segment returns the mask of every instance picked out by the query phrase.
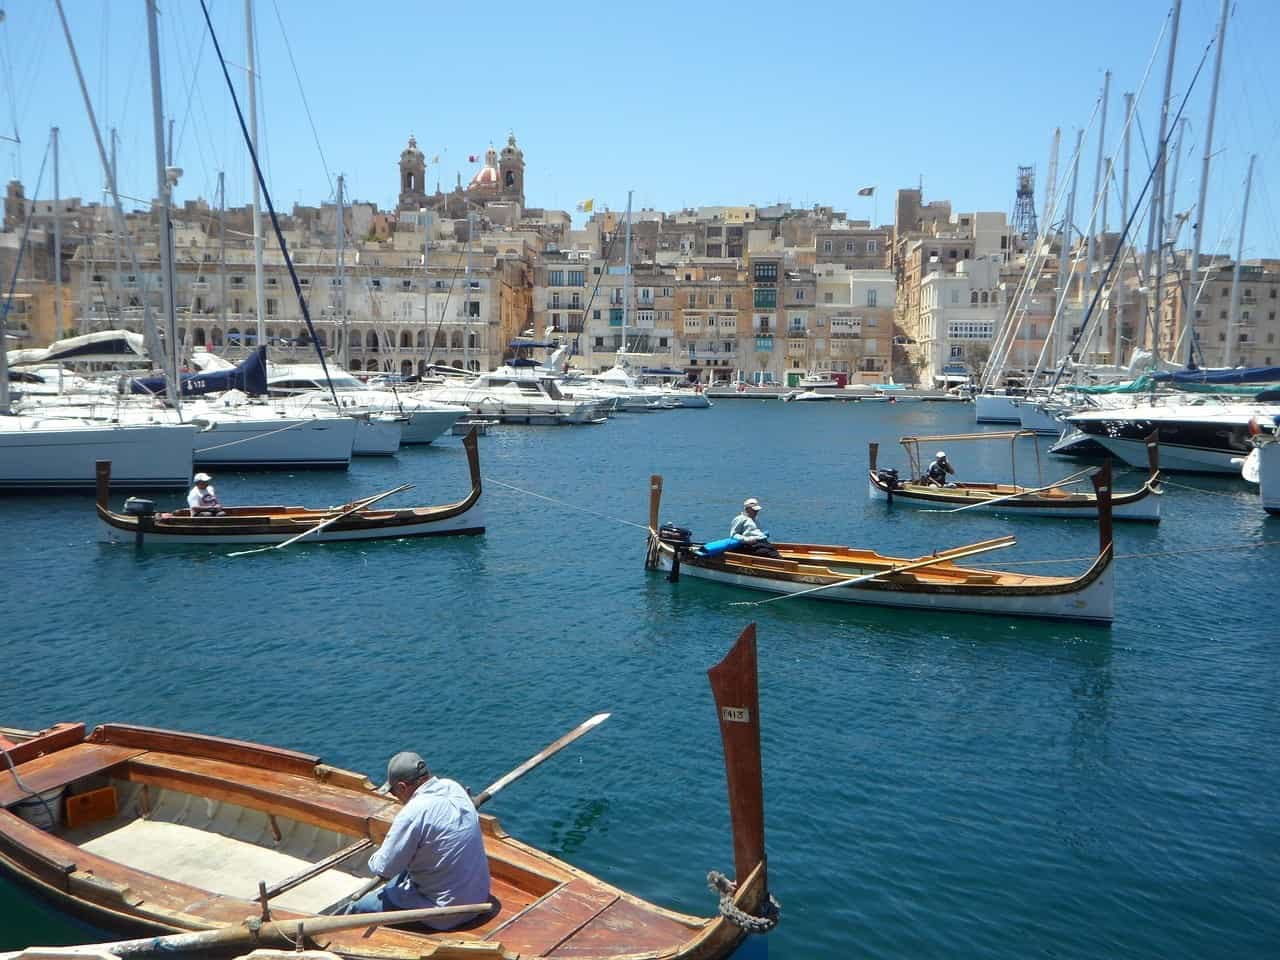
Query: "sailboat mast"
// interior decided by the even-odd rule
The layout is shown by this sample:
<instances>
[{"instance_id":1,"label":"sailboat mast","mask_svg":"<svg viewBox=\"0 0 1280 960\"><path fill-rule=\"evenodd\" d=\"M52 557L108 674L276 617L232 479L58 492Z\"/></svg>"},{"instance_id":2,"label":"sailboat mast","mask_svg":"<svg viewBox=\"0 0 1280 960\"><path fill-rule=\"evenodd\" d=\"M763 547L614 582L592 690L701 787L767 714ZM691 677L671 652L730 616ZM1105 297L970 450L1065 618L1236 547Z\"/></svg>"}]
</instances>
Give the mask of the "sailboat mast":
<instances>
[{"instance_id":1,"label":"sailboat mast","mask_svg":"<svg viewBox=\"0 0 1280 960\"><path fill-rule=\"evenodd\" d=\"M258 345L265 343L265 302L263 238L260 203L260 188L258 179L254 176L252 188L252 218L255 274L256 332ZM253 156L259 156L259 146L256 102L257 80L255 54L253 0L245 0L245 11L247 58L248 102L248 122Z\"/></svg>"},{"instance_id":2,"label":"sailboat mast","mask_svg":"<svg viewBox=\"0 0 1280 960\"><path fill-rule=\"evenodd\" d=\"M1060 244L1058 287L1058 308L1054 323L1054 366L1062 369L1067 352L1067 304L1070 274L1069 267L1074 228L1079 167L1084 133L1084 129L1078 130L1073 160L1067 206L1063 216Z\"/></svg>"},{"instance_id":3,"label":"sailboat mast","mask_svg":"<svg viewBox=\"0 0 1280 960\"><path fill-rule=\"evenodd\" d=\"M350 325L346 308L345 281L345 228L344 205L344 175L339 174L336 180L336 267L338 291L336 298L339 312L340 326L342 333L342 349L339 361L344 371L350 368L349 342L350 338Z\"/></svg>"},{"instance_id":4,"label":"sailboat mast","mask_svg":"<svg viewBox=\"0 0 1280 960\"><path fill-rule=\"evenodd\" d=\"M627 332L631 295L631 225L632 193L629 189L626 213L624 256L623 305L622 318L622 336L621 351L625 355L627 347Z\"/></svg>"},{"instance_id":5,"label":"sailboat mast","mask_svg":"<svg viewBox=\"0 0 1280 960\"><path fill-rule=\"evenodd\" d=\"M1086 258L1083 282L1082 306L1086 308L1091 303L1093 266L1096 252L1097 216L1101 197L1105 191L1105 184L1103 180L1105 135L1111 73L1106 70L1101 96L1101 112L1095 170L1093 201L1089 222L1089 233L1086 249ZM1095 336L1091 331L1082 346L1086 346ZM1094 330L1100 334L1101 324L1095 321Z\"/></svg>"},{"instance_id":6,"label":"sailboat mast","mask_svg":"<svg viewBox=\"0 0 1280 960\"><path fill-rule=\"evenodd\" d=\"M141 279L142 273L135 248L128 240L124 225L125 221L118 188L114 162L109 161L80 63L61 0L55 0L55 5L93 134L101 165L106 173L115 213L116 234L124 237L134 277ZM149 295L141 298L144 334L150 356L164 368L168 366L167 356L156 331ZM171 406L177 407L178 384L176 380L176 370L165 370L166 396Z\"/></svg>"},{"instance_id":7,"label":"sailboat mast","mask_svg":"<svg viewBox=\"0 0 1280 960\"><path fill-rule=\"evenodd\" d=\"M180 412L180 391L175 303L172 236L170 218L170 193L173 183L166 162L166 148L158 42L157 14L155 0L143 0L146 6L152 92L153 122L159 213L159 234L162 304L165 326L166 345L171 365L167 380L173 383L171 401Z\"/></svg>"},{"instance_id":8,"label":"sailboat mast","mask_svg":"<svg viewBox=\"0 0 1280 960\"><path fill-rule=\"evenodd\" d=\"M64 327L62 285L62 232L59 169L59 128L55 126L51 129L52 141L54 211L54 260L55 310L55 340L61 340L64 336ZM59 365L59 376L61 379L61 365Z\"/></svg>"},{"instance_id":9,"label":"sailboat mast","mask_svg":"<svg viewBox=\"0 0 1280 960\"><path fill-rule=\"evenodd\" d=\"M431 337L429 309L430 299L429 245L430 241L430 212L424 207L419 211L423 227L423 269L424 315L423 338L424 342L423 353L424 364L421 373L426 374L425 362L429 356Z\"/></svg>"},{"instance_id":10,"label":"sailboat mast","mask_svg":"<svg viewBox=\"0 0 1280 960\"><path fill-rule=\"evenodd\" d=\"M1187 359L1188 366L1194 362L1195 346L1195 319L1200 290L1198 271L1206 209L1206 201L1218 94L1227 19L1231 0L1222 0L1218 29L1214 71L1211 89L1197 204L1193 229L1192 251L1187 280L1191 297L1185 297L1183 336L1186 340ZM1182 344L1180 339L1177 352L1180 353Z\"/></svg>"},{"instance_id":11,"label":"sailboat mast","mask_svg":"<svg viewBox=\"0 0 1280 960\"><path fill-rule=\"evenodd\" d=\"M471 314L472 282L471 278L472 266L472 241L474 230L474 212L473 208L468 208L468 230L466 254L466 290L464 340L464 366L469 373L471 369L470 364Z\"/></svg>"},{"instance_id":12,"label":"sailboat mast","mask_svg":"<svg viewBox=\"0 0 1280 960\"><path fill-rule=\"evenodd\" d=\"M115 318L114 323L119 323L122 315L122 299L121 294L122 274L121 235L123 231L120 219L114 216L112 230L115 264L114 278L112 291L114 299L115 311ZM117 153L118 135L117 129L113 127L111 131L111 147L108 192L114 189L110 184L118 181Z\"/></svg>"},{"instance_id":13,"label":"sailboat mast","mask_svg":"<svg viewBox=\"0 0 1280 960\"><path fill-rule=\"evenodd\" d=\"M1160 354L1160 330L1162 323L1162 301L1165 184L1166 178L1168 116L1181 10L1181 0L1174 0L1172 15L1170 43L1161 106L1161 116L1157 141L1156 178L1152 209L1149 221L1148 246L1144 268L1144 283L1151 277L1151 257L1155 254L1154 302L1152 306L1152 352L1154 360L1158 361Z\"/></svg>"},{"instance_id":14,"label":"sailboat mast","mask_svg":"<svg viewBox=\"0 0 1280 960\"><path fill-rule=\"evenodd\" d=\"M1123 136L1123 148L1120 220L1122 230L1129 216L1129 195L1131 130L1134 118L1134 94L1127 92L1124 96L1126 117ZM1117 366L1123 365L1122 321L1128 301L1128 287L1122 282L1117 287L1119 294L1114 328L1113 361ZM1127 242L1125 237L1121 236L1119 243Z\"/></svg>"},{"instance_id":15,"label":"sailboat mast","mask_svg":"<svg viewBox=\"0 0 1280 960\"><path fill-rule=\"evenodd\" d=\"M218 172L219 210L219 279L220 283L219 302L219 319L221 326L225 330L227 289L226 263L225 226L225 174L222 170Z\"/></svg>"},{"instance_id":16,"label":"sailboat mast","mask_svg":"<svg viewBox=\"0 0 1280 960\"><path fill-rule=\"evenodd\" d=\"M1233 276L1226 334L1223 365L1231 368L1233 360L1233 344L1234 328L1237 324L1240 304L1240 282L1242 267L1243 250L1253 173L1256 157L1255 153L1250 159L1245 185L1243 204Z\"/></svg>"}]
</instances>

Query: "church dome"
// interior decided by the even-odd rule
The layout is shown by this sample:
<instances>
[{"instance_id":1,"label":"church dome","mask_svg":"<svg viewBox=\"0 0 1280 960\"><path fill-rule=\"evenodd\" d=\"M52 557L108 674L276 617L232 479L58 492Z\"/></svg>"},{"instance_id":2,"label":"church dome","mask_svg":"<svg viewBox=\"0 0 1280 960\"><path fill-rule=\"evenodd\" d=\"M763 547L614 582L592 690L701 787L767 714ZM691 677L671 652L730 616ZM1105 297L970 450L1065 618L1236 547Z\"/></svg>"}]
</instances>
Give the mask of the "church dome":
<instances>
[{"instance_id":1,"label":"church dome","mask_svg":"<svg viewBox=\"0 0 1280 960\"><path fill-rule=\"evenodd\" d=\"M500 176L497 167L497 152L491 147L486 154L484 166L474 175L470 182L470 186L497 186L500 182Z\"/></svg>"}]
</instances>

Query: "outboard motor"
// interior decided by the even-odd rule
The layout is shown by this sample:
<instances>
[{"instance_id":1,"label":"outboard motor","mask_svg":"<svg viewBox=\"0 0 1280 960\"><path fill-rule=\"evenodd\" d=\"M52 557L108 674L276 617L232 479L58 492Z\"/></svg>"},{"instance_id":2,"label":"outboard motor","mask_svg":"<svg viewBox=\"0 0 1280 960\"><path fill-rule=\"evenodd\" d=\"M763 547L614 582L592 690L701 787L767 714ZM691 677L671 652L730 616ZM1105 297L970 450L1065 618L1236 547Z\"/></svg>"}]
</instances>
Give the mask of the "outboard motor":
<instances>
[{"instance_id":1,"label":"outboard motor","mask_svg":"<svg viewBox=\"0 0 1280 960\"><path fill-rule=\"evenodd\" d=\"M665 523L659 528L658 535L660 541L675 546L689 546L692 542L692 533L690 529L677 526L670 523Z\"/></svg>"},{"instance_id":2,"label":"outboard motor","mask_svg":"<svg viewBox=\"0 0 1280 960\"><path fill-rule=\"evenodd\" d=\"M125 502L123 508L125 513L131 515L141 517L152 517L156 512L155 503L151 500L134 497L129 497Z\"/></svg>"},{"instance_id":3,"label":"outboard motor","mask_svg":"<svg viewBox=\"0 0 1280 960\"><path fill-rule=\"evenodd\" d=\"M877 479L890 490L895 489L899 486L899 474L897 469L893 468L881 468L877 470Z\"/></svg>"}]
</instances>

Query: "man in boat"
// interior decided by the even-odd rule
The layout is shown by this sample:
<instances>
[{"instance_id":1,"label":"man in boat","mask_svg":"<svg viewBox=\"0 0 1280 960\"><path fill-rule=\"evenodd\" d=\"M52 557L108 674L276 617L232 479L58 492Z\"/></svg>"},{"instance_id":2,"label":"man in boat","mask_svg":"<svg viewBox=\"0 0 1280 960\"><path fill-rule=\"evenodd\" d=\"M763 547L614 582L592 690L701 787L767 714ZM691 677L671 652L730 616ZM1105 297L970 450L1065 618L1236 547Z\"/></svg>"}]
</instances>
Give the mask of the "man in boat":
<instances>
[{"instance_id":1,"label":"man in boat","mask_svg":"<svg viewBox=\"0 0 1280 960\"><path fill-rule=\"evenodd\" d=\"M734 518L728 536L738 539L741 543L732 549L738 552L775 558L781 557L779 553L769 542L767 534L758 526L756 519L761 509L760 501L753 497L744 501L743 512Z\"/></svg>"},{"instance_id":2,"label":"man in boat","mask_svg":"<svg viewBox=\"0 0 1280 960\"><path fill-rule=\"evenodd\" d=\"M955 470L947 458L945 451L938 451L926 472L925 481L929 484L941 487L948 486L948 475L955 475Z\"/></svg>"},{"instance_id":3,"label":"man in boat","mask_svg":"<svg viewBox=\"0 0 1280 960\"><path fill-rule=\"evenodd\" d=\"M210 477L207 473L199 472L194 477L194 485L189 492L188 500L191 516L225 516Z\"/></svg>"},{"instance_id":4,"label":"man in boat","mask_svg":"<svg viewBox=\"0 0 1280 960\"><path fill-rule=\"evenodd\" d=\"M369 869L385 881L383 886L346 905L340 912L351 914L486 902L490 895L490 874L478 814L467 791L454 781L432 775L423 759L414 752L399 752L388 762L387 781L382 787L402 804L380 848L368 860ZM435 929L453 929L474 919L474 915L438 917L431 926Z\"/></svg>"}]
</instances>

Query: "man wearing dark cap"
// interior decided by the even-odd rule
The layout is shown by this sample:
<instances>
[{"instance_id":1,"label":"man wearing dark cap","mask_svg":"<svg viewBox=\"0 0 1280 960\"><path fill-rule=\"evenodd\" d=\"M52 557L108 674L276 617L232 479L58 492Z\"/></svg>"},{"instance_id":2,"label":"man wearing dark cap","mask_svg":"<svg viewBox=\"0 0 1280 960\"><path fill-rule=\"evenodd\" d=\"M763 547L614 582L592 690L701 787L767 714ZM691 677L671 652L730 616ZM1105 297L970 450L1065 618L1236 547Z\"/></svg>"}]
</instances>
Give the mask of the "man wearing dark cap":
<instances>
[{"instance_id":1,"label":"man wearing dark cap","mask_svg":"<svg viewBox=\"0 0 1280 960\"><path fill-rule=\"evenodd\" d=\"M386 781L382 789L405 806L397 814L380 848L369 859L369 869L385 880L385 885L346 905L342 913L364 913L488 902L490 894L490 875L477 811L467 791L454 781L432 776L424 760L414 752L399 752L389 760ZM432 925L436 929L453 929L474 919L474 915L438 917Z\"/></svg>"}]
</instances>

